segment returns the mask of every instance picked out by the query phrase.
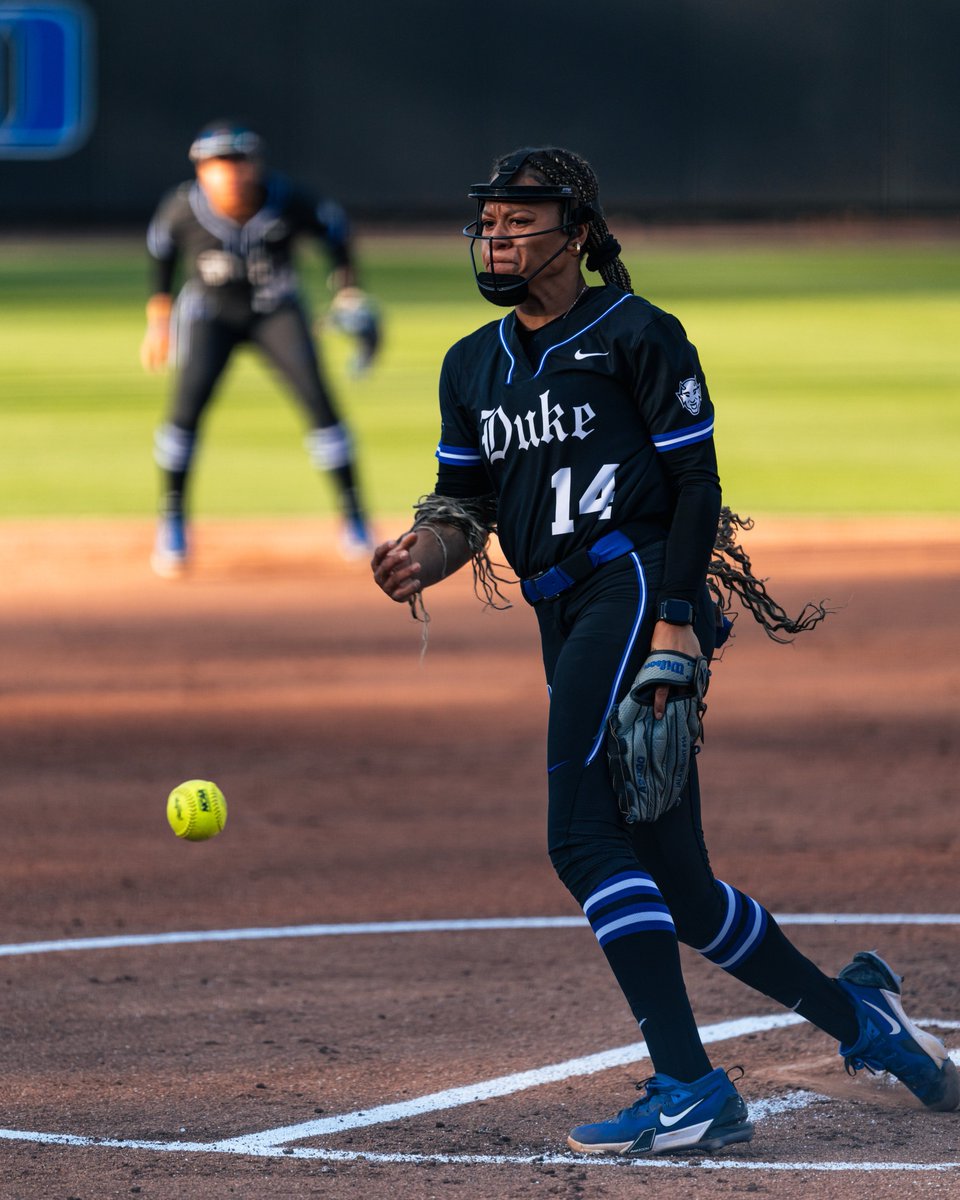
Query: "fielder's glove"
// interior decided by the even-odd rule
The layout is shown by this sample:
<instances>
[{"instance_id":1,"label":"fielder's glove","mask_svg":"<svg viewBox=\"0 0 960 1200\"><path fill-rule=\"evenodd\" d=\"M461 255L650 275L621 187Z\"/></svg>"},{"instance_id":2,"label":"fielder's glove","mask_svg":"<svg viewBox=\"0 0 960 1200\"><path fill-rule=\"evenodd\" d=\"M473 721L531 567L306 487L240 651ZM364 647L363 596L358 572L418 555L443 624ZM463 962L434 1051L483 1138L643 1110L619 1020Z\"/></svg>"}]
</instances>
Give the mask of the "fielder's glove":
<instances>
[{"instance_id":1,"label":"fielder's glove","mask_svg":"<svg viewBox=\"0 0 960 1200\"><path fill-rule=\"evenodd\" d=\"M378 312L370 298L360 288L346 287L340 289L333 298L326 320L334 328L356 339L359 346L350 363L350 372L356 376L361 375L370 367L379 348L381 340L381 326Z\"/></svg>"},{"instance_id":2,"label":"fielder's glove","mask_svg":"<svg viewBox=\"0 0 960 1200\"><path fill-rule=\"evenodd\" d=\"M688 775L691 758L703 736L702 718L706 708L704 701L710 674L706 658L669 651L654 651L649 655L626 696L608 721L607 750L611 777L623 816L628 824L654 821L677 804ZM653 702L656 688L669 684L670 692L662 719L655 720Z\"/></svg>"}]
</instances>

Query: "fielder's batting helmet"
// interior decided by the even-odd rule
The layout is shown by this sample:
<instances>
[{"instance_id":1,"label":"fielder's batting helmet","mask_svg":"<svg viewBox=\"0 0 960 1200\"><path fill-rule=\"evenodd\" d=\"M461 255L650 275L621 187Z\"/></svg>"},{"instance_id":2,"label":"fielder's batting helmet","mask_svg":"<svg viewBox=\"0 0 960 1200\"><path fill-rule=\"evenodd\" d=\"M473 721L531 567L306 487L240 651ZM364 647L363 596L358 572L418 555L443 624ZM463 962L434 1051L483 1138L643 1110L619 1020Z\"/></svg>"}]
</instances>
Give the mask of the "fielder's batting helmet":
<instances>
[{"instance_id":1,"label":"fielder's batting helmet","mask_svg":"<svg viewBox=\"0 0 960 1200\"><path fill-rule=\"evenodd\" d=\"M195 163L212 158L256 158L261 156L263 151L263 142L260 136L244 124L230 120L219 120L207 124L198 133L190 146L189 155L190 160Z\"/></svg>"}]
</instances>

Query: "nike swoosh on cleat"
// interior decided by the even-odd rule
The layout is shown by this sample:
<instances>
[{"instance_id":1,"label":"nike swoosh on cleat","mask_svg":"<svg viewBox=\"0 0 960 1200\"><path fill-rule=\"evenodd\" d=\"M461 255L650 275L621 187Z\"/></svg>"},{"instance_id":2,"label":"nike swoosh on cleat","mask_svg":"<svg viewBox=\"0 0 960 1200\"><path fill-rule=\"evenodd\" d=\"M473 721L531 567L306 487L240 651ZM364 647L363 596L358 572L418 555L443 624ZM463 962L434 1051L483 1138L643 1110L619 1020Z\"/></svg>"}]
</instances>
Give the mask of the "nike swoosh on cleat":
<instances>
[{"instance_id":1,"label":"nike swoosh on cleat","mask_svg":"<svg viewBox=\"0 0 960 1200\"><path fill-rule=\"evenodd\" d=\"M577 349L574 354L574 358L579 361L591 357L608 356L609 352L591 352L585 353Z\"/></svg>"},{"instance_id":2,"label":"nike swoosh on cleat","mask_svg":"<svg viewBox=\"0 0 960 1200\"><path fill-rule=\"evenodd\" d=\"M902 1026L882 1009L868 1001L862 1000L863 1003L878 1013L889 1023L891 1034L895 1035L901 1032Z\"/></svg>"},{"instance_id":3,"label":"nike swoosh on cleat","mask_svg":"<svg viewBox=\"0 0 960 1200\"><path fill-rule=\"evenodd\" d=\"M668 1128L676 1124L685 1117L704 1101L701 1099L679 1113L671 1116L666 1114L661 1111L659 1117L661 1125Z\"/></svg>"}]
</instances>

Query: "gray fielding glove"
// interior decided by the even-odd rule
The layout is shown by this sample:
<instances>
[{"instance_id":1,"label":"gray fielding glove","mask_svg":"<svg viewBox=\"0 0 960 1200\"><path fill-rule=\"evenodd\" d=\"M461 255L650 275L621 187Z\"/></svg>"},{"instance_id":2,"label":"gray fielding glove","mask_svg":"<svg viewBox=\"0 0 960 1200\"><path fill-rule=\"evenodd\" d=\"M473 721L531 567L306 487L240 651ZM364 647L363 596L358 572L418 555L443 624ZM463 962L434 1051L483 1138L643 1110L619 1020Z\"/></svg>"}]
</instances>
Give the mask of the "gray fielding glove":
<instances>
[{"instance_id":1,"label":"gray fielding glove","mask_svg":"<svg viewBox=\"0 0 960 1200\"><path fill-rule=\"evenodd\" d=\"M607 746L610 774L623 816L628 824L655 821L677 804L688 775L691 758L703 736L702 718L706 708L704 701L710 674L706 658L670 651L654 651L649 655L627 695L612 715L608 723ZM653 704L656 688L665 684L671 686L663 718L655 720Z\"/></svg>"},{"instance_id":2,"label":"gray fielding glove","mask_svg":"<svg viewBox=\"0 0 960 1200\"><path fill-rule=\"evenodd\" d=\"M357 287L343 287L336 293L331 303L326 320L334 328L356 339L357 349L349 364L349 370L354 377L358 377L369 369L378 351L382 338L381 322L377 308L367 294Z\"/></svg>"}]
</instances>

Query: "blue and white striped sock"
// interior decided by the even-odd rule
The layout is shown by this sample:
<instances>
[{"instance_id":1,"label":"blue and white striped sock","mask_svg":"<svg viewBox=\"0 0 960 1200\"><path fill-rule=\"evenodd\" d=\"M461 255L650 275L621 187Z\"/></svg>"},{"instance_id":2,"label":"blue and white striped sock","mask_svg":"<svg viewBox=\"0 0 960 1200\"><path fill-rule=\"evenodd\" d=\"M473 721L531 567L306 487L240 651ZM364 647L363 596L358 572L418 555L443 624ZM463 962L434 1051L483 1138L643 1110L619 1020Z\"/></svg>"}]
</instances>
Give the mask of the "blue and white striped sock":
<instances>
[{"instance_id":1,"label":"blue and white striped sock","mask_svg":"<svg viewBox=\"0 0 960 1200\"><path fill-rule=\"evenodd\" d=\"M710 943L697 949L700 954L721 968L732 972L741 967L759 947L766 933L769 915L763 907L750 897L718 879L718 884L725 895L726 905L725 917L718 933Z\"/></svg>"},{"instance_id":2,"label":"blue and white striped sock","mask_svg":"<svg viewBox=\"0 0 960 1200\"><path fill-rule=\"evenodd\" d=\"M674 921L657 886L650 875L638 869L619 873L602 882L584 902L583 910L588 919L601 947L617 939L637 933L653 930L675 934Z\"/></svg>"},{"instance_id":3,"label":"blue and white striped sock","mask_svg":"<svg viewBox=\"0 0 960 1200\"><path fill-rule=\"evenodd\" d=\"M154 461L162 470L173 473L184 473L189 470L196 446L197 438L196 432L183 429L170 423L165 423L156 429L154 436Z\"/></svg>"}]
</instances>

